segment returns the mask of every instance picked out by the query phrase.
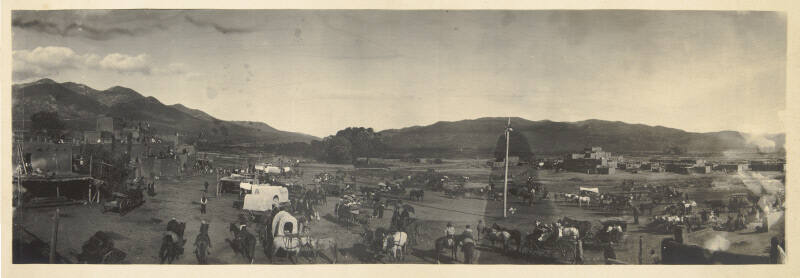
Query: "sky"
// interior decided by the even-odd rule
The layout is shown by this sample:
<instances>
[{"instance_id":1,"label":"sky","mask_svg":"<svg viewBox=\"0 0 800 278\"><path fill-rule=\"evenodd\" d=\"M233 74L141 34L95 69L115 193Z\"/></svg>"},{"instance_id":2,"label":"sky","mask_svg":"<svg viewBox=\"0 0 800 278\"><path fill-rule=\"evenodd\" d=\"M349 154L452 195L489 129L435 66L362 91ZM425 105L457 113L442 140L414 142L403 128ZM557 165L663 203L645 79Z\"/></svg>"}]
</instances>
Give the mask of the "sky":
<instances>
[{"instance_id":1,"label":"sky","mask_svg":"<svg viewBox=\"0 0 800 278\"><path fill-rule=\"evenodd\" d=\"M47 77L60 82L74 81L100 90L120 85L169 104L180 103L224 120L262 121L278 129L324 137L349 126L364 126L380 130L475 118L516 116L532 120L575 121L596 119L665 126L697 132L732 130L754 133L783 133L786 96L786 18L784 13L765 12L593 10L579 11L517 11L245 10L64 10L60 11L15 11L12 15L12 69L15 84Z\"/></svg>"}]
</instances>

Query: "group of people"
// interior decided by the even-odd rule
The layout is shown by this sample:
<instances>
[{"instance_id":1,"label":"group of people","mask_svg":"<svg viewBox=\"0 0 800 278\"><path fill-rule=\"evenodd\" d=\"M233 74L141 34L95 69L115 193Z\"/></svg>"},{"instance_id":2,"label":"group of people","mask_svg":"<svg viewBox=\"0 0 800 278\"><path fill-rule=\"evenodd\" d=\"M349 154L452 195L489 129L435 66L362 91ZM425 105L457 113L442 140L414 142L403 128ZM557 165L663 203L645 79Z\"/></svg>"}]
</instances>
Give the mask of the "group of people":
<instances>
[{"instance_id":1,"label":"group of people","mask_svg":"<svg viewBox=\"0 0 800 278\"><path fill-rule=\"evenodd\" d=\"M476 245L476 240L473 234L473 230L471 229L471 225L466 225L464 231L461 233L462 237L460 244L465 256L464 261L467 264L472 264L474 259L474 249ZM444 231L448 246L453 246L456 242L456 232L455 228L452 223L453 222L448 222L446 227ZM483 226L482 220L479 220L479 226ZM481 232L478 230L478 234Z\"/></svg>"}]
</instances>

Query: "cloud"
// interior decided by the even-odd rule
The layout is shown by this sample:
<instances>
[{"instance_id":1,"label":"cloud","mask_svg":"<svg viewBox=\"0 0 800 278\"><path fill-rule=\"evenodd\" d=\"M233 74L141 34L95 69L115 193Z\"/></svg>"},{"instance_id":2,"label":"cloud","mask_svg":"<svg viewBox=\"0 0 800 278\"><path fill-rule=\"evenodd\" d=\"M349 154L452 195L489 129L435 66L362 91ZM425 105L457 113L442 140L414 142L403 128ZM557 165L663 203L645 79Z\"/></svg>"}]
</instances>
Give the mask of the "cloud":
<instances>
[{"instance_id":1,"label":"cloud","mask_svg":"<svg viewBox=\"0 0 800 278\"><path fill-rule=\"evenodd\" d=\"M46 77L54 75L64 70L99 70L112 71L122 74L133 74L138 73L148 75L152 73L170 75L188 74L185 64L176 63L160 66L153 62L150 56L146 54L130 55L118 53L112 53L102 57L96 54L79 54L70 48L57 46L48 46L44 47L38 47L32 50L17 50L12 52L13 80L23 80L36 77Z\"/></svg>"},{"instance_id":2,"label":"cloud","mask_svg":"<svg viewBox=\"0 0 800 278\"><path fill-rule=\"evenodd\" d=\"M21 80L33 77L39 77L52 75L57 73L62 70L87 67L91 63L99 58L95 55L80 55L76 53L70 48L53 46L46 47L38 47L32 50L24 50L12 51L13 80Z\"/></svg>"},{"instance_id":3,"label":"cloud","mask_svg":"<svg viewBox=\"0 0 800 278\"><path fill-rule=\"evenodd\" d=\"M145 54L140 54L136 56L130 56L118 53L113 53L106 56L101 60L99 61L98 65L103 69L116 71L120 73L133 73L137 72L145 74L150 74L152 70L152 67L149 56Z\"/></svg>"},{"instance_id":4,"label":"cloud","mask_svg":"<svg viewBox=\"0 0 800 278\"><path fill-rule=\"evenodd\" d=\"M204 28L211 27L217 31L223 34L249 33L253 31L252 30L244 28L226 27L214 22L196 19L189 16L185 16L186 21L198 27L202 27Z\"/></svg>"}]
</instances>

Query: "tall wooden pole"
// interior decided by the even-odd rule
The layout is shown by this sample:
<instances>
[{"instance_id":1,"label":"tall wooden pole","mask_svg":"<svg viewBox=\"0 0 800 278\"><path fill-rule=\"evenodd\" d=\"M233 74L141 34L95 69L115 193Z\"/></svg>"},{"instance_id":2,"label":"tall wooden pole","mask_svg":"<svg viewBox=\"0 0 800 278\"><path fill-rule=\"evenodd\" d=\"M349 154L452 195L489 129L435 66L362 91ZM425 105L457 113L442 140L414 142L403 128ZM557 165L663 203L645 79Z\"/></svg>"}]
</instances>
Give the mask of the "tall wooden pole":
<instances>
[{"instance_id":1,"label":"tall wooden pole","mask_svg":"<svg viewBox=\"0 0 800 278\"><path fill-rule=\"evenodd\" d=\"M56 261L56 253L58 233L59 217L59 213L60 209L57 208L54 215L53 220L54 220L53 225L50 243L49 256L49 263L53 265Z\"/></svg>"},{"instance_id":2,"label":"tall wooden pole","mask_svg":"<svg viewBox=\"0 0 800 278\"><path fill-rule=\"evenodd\" d=\"M638 260L639 264L643 264L643 238L644 237L640 236L639 241L639 253Z\"/></svg>"},{"instance_id":3,"label":"tall wooden pole","mask_svg":"<svg viewBox=\"0 0 800 278\"><path fill-rule=\"evenodd\" d=\"M505 219L507 216L507 202L508 188L507 190L508 182L508 171L509 163L508 158L509 154L510 130L510 117L508 120L508 124L506 128L506 135L505 133L506 141L506 147L505 164L505 168L504 191L504 209L503 214Z\"/></svg>"}]
</instances>

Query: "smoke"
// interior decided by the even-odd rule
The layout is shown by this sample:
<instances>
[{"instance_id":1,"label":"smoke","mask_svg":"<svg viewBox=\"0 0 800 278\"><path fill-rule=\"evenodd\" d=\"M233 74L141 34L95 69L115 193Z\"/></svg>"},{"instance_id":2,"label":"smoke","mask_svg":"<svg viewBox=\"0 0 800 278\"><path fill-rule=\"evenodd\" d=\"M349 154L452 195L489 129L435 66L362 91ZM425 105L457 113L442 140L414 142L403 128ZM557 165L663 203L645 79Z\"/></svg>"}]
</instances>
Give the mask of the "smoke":
<instances>
[{"instance_id":1,"label":"smoke","mask_svg":"<svg viewBox=\"0 0 800 278\"><path fill-rule=\"evenodd\" d=\"M758 196L773 196L784 189L784 186L782 182L777 180L766 177L761 174L757 172L748 171L738 173L737 177L739 178L749 191Z\"/></svg>"},{"instance_id":2,"label":"smoke","mask_svg":"<svg viewBox=\"0 0 800 278\"><path fill-rule=\"evenodd\" d=\"M783 212L775 210L778 208L772 208L772 204L776 202L779 192L783 191L785 188L784 184L780 181L766 177L759 173L755 172L742 172L744 173L739 173L737 177L741 180L748 190L760 197L757 204L768 218L768 221L767 225L771 227L783 217Z\"/></svg>"},{"instance_id":3,"label":"smoke","mask_svg":"<svg viewBox=\"0 0 800 278\"><path fill-rule=\"evenodd\" d=\"M743 134L747 144L752 145L757 147L759 151L766 152L770 152L775 151L776 147L775 142L767 138L762 134Z\"/></svg>"},{"instance_id":4,"label":"smoke","mask_svg":"<svg viewBox=\"0 0 800 278\"><path fill-rule=\"evenodd\" d=\"M725 238L725 234L723 233L721 234L717 234L715 235L711 238L705 241L704 246L707 249L713 251L725 251L729 249L731 243Z\"/></svg>"},{"instance_id":5,"label":"smoke","mask_svg":"<svg viewBox=\"0 0 800 278\"><path fill-rule=\"evenodd\" d=\"M38 168L42 169L46 169L48 165L49 164L50 164L49 160L40 158L36 159L33 159L31 162L31 167L34 169Z\"/></svg>"}]
</instances>

